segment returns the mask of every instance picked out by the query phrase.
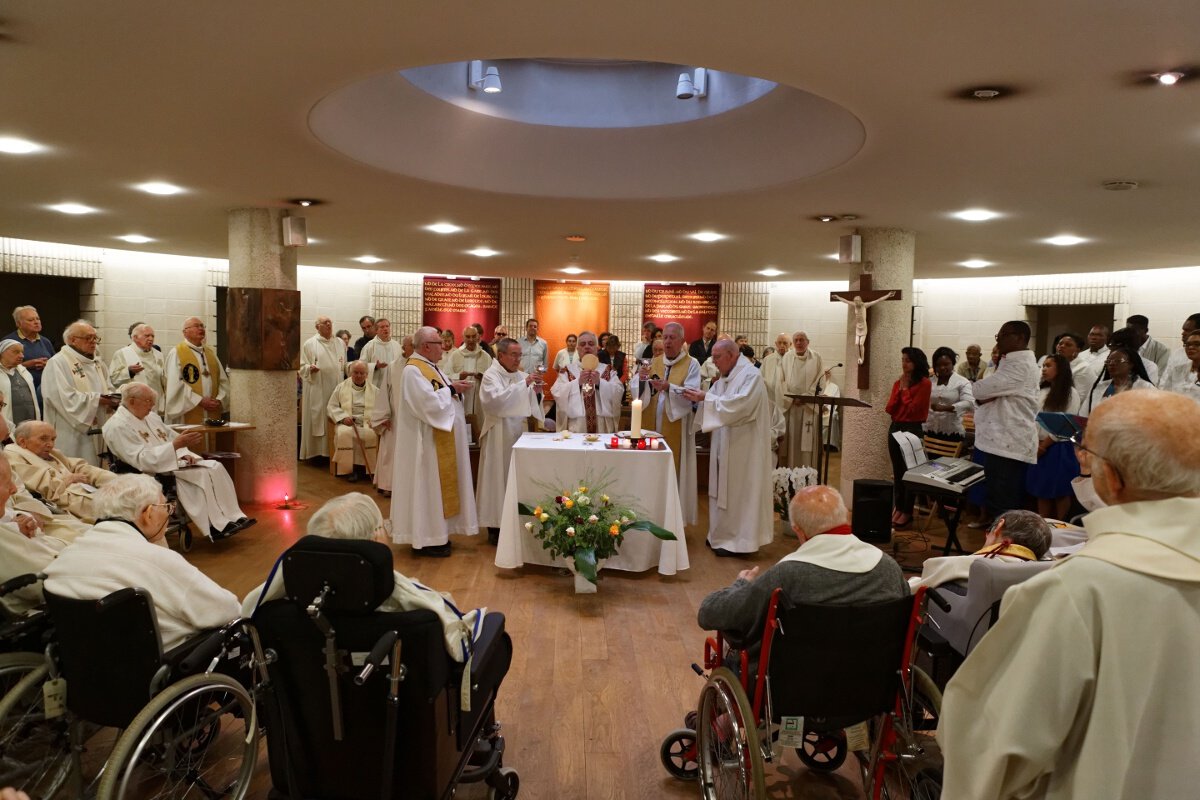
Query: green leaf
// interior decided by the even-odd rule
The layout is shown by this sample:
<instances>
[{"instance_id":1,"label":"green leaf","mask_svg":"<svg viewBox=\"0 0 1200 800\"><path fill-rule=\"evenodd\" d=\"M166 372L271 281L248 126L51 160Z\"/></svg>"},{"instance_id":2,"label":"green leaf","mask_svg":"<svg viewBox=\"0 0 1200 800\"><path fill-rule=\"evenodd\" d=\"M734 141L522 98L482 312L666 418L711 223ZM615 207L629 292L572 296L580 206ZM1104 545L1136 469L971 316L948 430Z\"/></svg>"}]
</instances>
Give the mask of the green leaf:
<instances>
[{"instance_id":1,"label":"green leaf","mask_svg":"<svg viewBox=\"0 0 1200 800\"><path fill-rule=\"evenodd\" d=\"M586 579L594 584L597 583L597 563L595 553L592 549L579 549L574 554L575 570Z\"/></svg>"},{"instance_id":2,"label":"green leaf","mask_svg":"<svg viewBox=\"0 0 1200 800\"><path fill-rule=\"evenodd\" d=\"M677 540L675 534L647 520L636 520L630 523L622 529L623 531L636 530L646 531L658 538L662 540Z\"/></svg>"},{"instance_id":3,"label":"green leaf","mask_svg":"<svg viewBox=\"0 0 1200 800\"><path fill-rule=\"evenodd\" d=\"M520 515L527 516L534 516L534 506L531 506L524 503L518 502L518 511Z\"/></svg>"}]
</instances>

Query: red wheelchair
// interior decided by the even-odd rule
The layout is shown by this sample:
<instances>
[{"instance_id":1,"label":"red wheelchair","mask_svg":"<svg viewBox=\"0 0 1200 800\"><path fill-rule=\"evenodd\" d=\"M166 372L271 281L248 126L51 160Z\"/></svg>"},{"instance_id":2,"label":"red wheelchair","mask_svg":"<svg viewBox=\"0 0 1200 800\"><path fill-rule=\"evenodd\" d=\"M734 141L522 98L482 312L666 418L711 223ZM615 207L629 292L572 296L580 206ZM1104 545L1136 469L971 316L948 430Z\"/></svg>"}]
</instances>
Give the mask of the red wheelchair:
<instances>
[{"instance_id":1,"label":"red wheelchair","mask_svg":"<svg viewBox=\"0 0 1200 800\"><path fill-rule=\"evenodd\" d=\"M788 604L777 589L771 597L756 664L752 662L750 649L719 634L706 639L703 670L693 663L692 668L706 680L696 710L685 717L685 728L671 732L660 746L660 758L668 772L679 779L699 781L703 798L765 798L764 764L781 758L783 747L793 747L803 764L817 771L836 771L852 751L860 763L865 793L870 798L933 800L941 793L941 756L935 736L942 695L931 679L913 664L915 635L924 621L926 592L922 587L915 595L875 604L854 606ZM740 667L736 675L728 664Z\"/></svg>"}]
</instances>

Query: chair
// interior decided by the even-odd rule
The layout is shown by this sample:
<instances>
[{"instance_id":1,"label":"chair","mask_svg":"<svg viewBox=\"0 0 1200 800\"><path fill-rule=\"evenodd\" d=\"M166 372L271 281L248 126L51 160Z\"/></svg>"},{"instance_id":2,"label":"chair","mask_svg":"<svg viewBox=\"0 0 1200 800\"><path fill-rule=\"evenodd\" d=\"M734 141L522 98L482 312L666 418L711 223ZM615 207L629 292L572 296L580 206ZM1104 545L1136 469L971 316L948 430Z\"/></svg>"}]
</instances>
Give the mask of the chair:
<instances>
[{"instance_id":1,"label":"chair","mask_svg":"<svg viewBox=\"0 0 1200 800\"><path fill-rule=\"evenodd\" d=\"M927 435L922 438L922 445L930 461L939 457L961 458L965 451L965 441L951 441ZM919 530L923 533L927 530L932 520L936 515L940 505L939 501L931 499L928 512Z\"/></svg>"},{"instance_id":2,"label":"chair","mask_svg":"<svg viewBox=\"0 0 1200 800\"><path fill-rule=\"evenodd\" d=\"M486 781L497 798L515 798L520 783L515 771L503 767L504 741L494 717L495 695L511 661L511 645L501 614L488 614L470 662L470 675L446 654L443 623L432 611L379 612L375 610L393 594L392 552L383 544L306 536L280 559L286 597L263 604L252 617L264 645L279 655L269 668L273 688L265 703L273 797L370 798L448 798L460 782ZM395 683L382 673L399 676Z\"/></svg>"}]
</instances>

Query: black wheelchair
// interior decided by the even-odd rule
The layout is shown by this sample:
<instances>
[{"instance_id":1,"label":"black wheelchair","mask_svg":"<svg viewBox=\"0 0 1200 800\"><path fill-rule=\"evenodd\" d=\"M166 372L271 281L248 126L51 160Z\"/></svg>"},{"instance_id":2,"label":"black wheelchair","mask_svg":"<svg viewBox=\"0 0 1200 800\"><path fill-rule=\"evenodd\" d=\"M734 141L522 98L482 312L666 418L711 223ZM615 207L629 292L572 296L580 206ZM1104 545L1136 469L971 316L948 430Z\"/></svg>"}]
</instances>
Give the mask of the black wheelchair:
<instances>
[{"instance_id":1,"label":"black wheelchair","mask_svg":"<svg viewBox=\"0 0 1200 800\"><path fill-rule=\"evenodd\" d=\"M165 499L174 505L165 533L167 537L176 536L180 552L187 553L192 549L193 539L189 516L178 499L177 479L175 475L170 473L152 475L160 485ZM107 459L113 472L117 474L143 474L140 470L107 452Z\"/></svg>"},{"instance_id":2,"label":"black wheelchair","mask_svg":"<svg viewBox=\"0 0 1200 800\"><path fill-rule=\"evenodd\" d=\"M818 771L836 771L852 751L859 761L866 795L874 800L881 797L932 800L941 796L941 758L934 734L941 705L941 693L925 673L913 665L915 636L924 619L924 589L915 595L876 604L857 606L786 604L779 589L771 597L756 665L745 647L728 647L720 632L705 641L704 669L710 670L695 711L686 715L684 728L667 735L659 751L666 770L679 779L699 780L702 798L766 797L764 763L778 759L784 746L793 747L803 764ZM738 675L725 665L731 661L740 667ZM705 676L698 664L692 669Z\"/></svg>"},{"instance_id":3,"label":"black wheelchair","mask_svg":"<svg viewBox=\"0 0 1200 800\"><path fill-rule=\"evenodd\" d=\"M24 675L0 701L0 738L20 751L11 753L11 783L38 800L62 795L103 800L196 797L241 799L247 794L261 741L252 689L256 672L265 682L264 657L252 627L238 619L219 631L202 634L164 653L152 599L142 589L122 589L99 600L74 600L44 592L53 630L42 664Z\"/></svg>"},{"instance_id":4,"label":"black wheelchair","mask_svg":"<svg viewBox=\"0 0 1200 800\"><path fill-rule=\"evenodd\" d=\"M487 614L467 664L456 663L447 655L443 623L433 611L380 612L375 610L394 593L393 553L383 544L305 536L280 558L286 597L261 604L252 618L267 651L272 690L263 703L274 799L319 798L330 800L451 798L459 783L486 781L492 798L516 798L519 787L517 772L503 766L504 741L494 715L495 695L512 659L512 645L501 614Z\"/></svg>"}]
</instances>

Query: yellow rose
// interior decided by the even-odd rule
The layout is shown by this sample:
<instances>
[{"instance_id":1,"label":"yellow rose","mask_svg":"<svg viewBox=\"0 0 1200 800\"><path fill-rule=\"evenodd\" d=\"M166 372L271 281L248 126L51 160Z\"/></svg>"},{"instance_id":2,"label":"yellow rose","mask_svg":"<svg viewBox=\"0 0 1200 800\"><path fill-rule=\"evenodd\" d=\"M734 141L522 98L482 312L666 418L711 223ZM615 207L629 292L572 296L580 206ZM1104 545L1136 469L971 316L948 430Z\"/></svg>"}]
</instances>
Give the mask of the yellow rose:
<instances>
[{"instance_id":1,"label":"yellow rose","mask_svg":"<svg viewBox=\"0 0 1200 800\"><path fill-rule=\"evenodd\" d=\"M570 509L575 505L574 501L569 498L565 498L563 504L565 508Z\"/></svg>"},{"instance_id":2,"label":"yellow rose","mask_svg":"<svg viewBox=\"0 0 1200 800\"><path fill-rule=\"evenodd\" d=\"M601 498L602 503L608 503L610 499L608 495L602 493Z\"/></svg>"},{"instance_id":3,"label":"yellow rose","mask_svg":"<svg viewBox=\"0 0 1200 800\"><path fill-rule=\"evenodd\" d=\"M544 522L548 521L550 516L546 513L542 513L539 518L539 521Z\"/></svg>"},{"instance_id":4,"label":"yellow rose","mask_svg":"<svg viewBox=\"0 0 1200 800\"><path fill-rule=\"evenodd\" d=\"M580 492L578 493L586 493L588 490L586 486L580 486L578 491Z\"/></svg>"}]
</instances>

